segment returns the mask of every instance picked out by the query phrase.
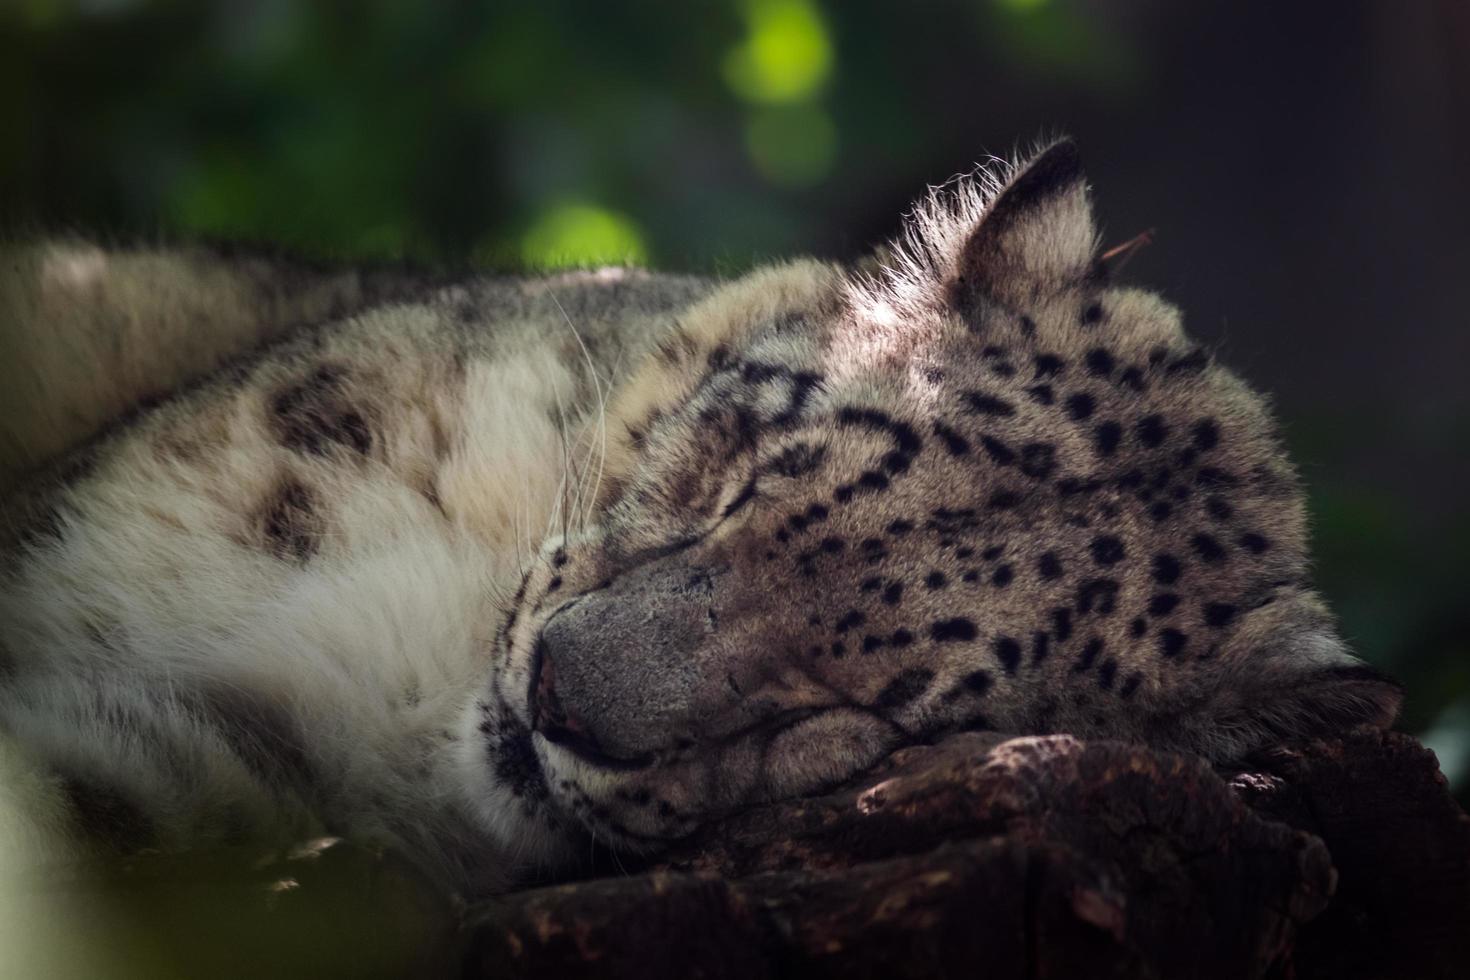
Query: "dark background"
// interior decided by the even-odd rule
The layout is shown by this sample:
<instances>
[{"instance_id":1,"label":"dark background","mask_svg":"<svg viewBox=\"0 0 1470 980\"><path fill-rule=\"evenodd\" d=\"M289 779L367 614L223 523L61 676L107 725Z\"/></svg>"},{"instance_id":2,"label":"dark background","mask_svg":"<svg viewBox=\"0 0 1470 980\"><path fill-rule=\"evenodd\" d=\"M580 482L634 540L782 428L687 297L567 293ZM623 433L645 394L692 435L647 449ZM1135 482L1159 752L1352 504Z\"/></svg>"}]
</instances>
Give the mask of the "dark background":
<instances>
[{"instance_id":1,"label":"dark background","mask_svg":"<svg viewBox=\"0 0 1470 980\"><path fill-rule=\"evenodd\" d=\"M1470 780L1470 624L1462 566L1470 546L1470 387L1462 378L1470 353L1470 5L1460 0L1330 0L1326 2L994 0L912 2L777 0L570 3L89 0L5 0L0 7L0 228L88 229L118 236L244 238L322 257L539 265L629 259L678 269L730 272L793 251L852 259L896 230L900 213L928 185L1044 134L1072 133L1086 156L1108 245L1154 228L1157 242L1136 256L1125 278L1156 288L1185 309L1187 326L1273 399L1312 494L1319 577L1354 648L1410 686L1402 727L1427 736L1464 800Z\"/></svg>"}]
</instances>

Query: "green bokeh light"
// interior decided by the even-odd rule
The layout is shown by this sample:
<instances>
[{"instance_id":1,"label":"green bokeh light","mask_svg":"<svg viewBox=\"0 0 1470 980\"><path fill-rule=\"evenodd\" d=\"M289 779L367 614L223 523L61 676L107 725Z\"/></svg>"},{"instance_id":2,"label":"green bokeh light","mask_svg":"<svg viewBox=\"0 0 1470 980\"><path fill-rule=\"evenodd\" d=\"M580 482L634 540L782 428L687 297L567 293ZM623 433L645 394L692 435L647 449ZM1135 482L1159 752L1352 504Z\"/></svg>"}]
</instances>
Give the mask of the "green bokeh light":
<instances>
[{"instance_id":1,"label":"green bokeh light","mask_svg":"<svg viewBox=\"0 0 1470 980\"><path fill-rule=\"evenodd\" d=\"M772 183L792 187L809 186L819 182L831 172L837 157L838 137L836 127L828 113L820 107L807 105L758 109L748 117L745 128L746 149L757 170Z\"/></svg>"},{"instance_id":2,"label":"green bokeh light","mask_svg":"<svg viewBox=\"0 0 1470 980\"><path fill-rule=\"evenodd\" d=\"M626 216L604 208L580 202L560 202L543 212L525 233L521 243L521 257L528 266L535 268L549 268L606 263L643 263L648 258L643 233L634 221Z\"/></svg>"},{"instance_id":3,"label":"green bokeh light","mask_svg":"<svg viewBox=\"0 0 1470 980\"><path fill-rule=\"evenodd\" d=\"M804 100L817 92L830 74L833 61L833 48L821 12L808 0L745 0L741 8L748 27L748 36L726 58L724 72L727 83L741 98L758 103L786 103Z\"/></svg>"}]
</instances>

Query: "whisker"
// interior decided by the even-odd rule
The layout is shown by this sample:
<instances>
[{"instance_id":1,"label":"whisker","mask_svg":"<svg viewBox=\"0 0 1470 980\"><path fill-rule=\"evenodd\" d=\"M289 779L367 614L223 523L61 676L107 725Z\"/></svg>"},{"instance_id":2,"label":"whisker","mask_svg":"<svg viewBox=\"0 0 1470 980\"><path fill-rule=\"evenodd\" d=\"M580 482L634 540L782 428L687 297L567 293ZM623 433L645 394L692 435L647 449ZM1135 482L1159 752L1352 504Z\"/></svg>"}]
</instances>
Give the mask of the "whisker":
<instances>
[{"instance_id":1,"label":"whisker","mask_svg":"<svg viewBox=\"0 0 1470 980\"><path fill-rule=\"evenodd\" d=\"M607 443L606 410L611 388L610 384L604 385L586 343L554 291L548 290L549 295L579 345L593 386L599 413L600 443L600 453L597 476L589 502L589 508L594 506L599 492L605 463ZM583 515L582 521L583 527L590 512ZM589 462L592 449L589 446Z\"/></svg>"}]
</instances>

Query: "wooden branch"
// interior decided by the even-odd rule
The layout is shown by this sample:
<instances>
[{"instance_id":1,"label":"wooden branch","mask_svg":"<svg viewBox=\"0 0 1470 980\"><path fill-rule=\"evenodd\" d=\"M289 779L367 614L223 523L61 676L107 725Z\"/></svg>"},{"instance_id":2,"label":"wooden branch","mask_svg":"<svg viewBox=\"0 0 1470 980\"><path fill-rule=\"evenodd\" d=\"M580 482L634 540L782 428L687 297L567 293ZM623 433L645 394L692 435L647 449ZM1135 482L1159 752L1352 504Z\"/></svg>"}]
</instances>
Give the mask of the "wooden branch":
<instances>
[{"instance_id":1,"label":"wooden branch","mask_svg":"<svg viewBox=\"0 0 1470 980\"><path fill-rule=\"evenodd\" d=\"M1452 976L1469 961L1464 927L1470 923L1470 822L1448 796L1431 754L1405 736L1364 731L1338 741L1286 747L1261 756L1248 772L1220 775L1202 761L1112 742L1084 743L1066 736L1011 740L969 735L900 753L880 770L826 796L757 808L710 828L643 873L522 892L473 909L464 930L468 976L724 977L984 975L998 977L1311 977Z\"/></svg>"}]
</instances>

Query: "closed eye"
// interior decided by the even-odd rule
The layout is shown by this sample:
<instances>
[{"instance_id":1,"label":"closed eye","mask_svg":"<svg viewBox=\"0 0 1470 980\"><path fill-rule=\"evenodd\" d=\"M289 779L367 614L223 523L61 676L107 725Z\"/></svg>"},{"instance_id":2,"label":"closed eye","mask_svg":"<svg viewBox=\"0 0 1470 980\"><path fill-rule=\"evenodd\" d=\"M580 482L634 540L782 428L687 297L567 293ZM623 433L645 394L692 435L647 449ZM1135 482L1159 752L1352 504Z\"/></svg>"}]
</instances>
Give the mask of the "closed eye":
<instances>
[{"instance_id":1,"label":"closed eye","mask_svg":"<svg viewBox=\"0 0 1470 980\"><path fill-rule=\"evenodd\" d=\"M721 520L727 519L746 506L758 496L758 484L761 477L767 475L795 479L813 472L821 467L826 455L826 447L803 443L799 443L785 448L762 464L756 472L722 510Z\"/></svg>"},{"instance_id":2,"label":"closed eye","mask_svg":"<svg viewBox=\"0 0 1470 980\"><path fill-rule=\"evenodd\" d=\"M753 476L723 509L721 519L727 519L751 502L757 496L757 481Z\"/></svg>"}]
</instances>

